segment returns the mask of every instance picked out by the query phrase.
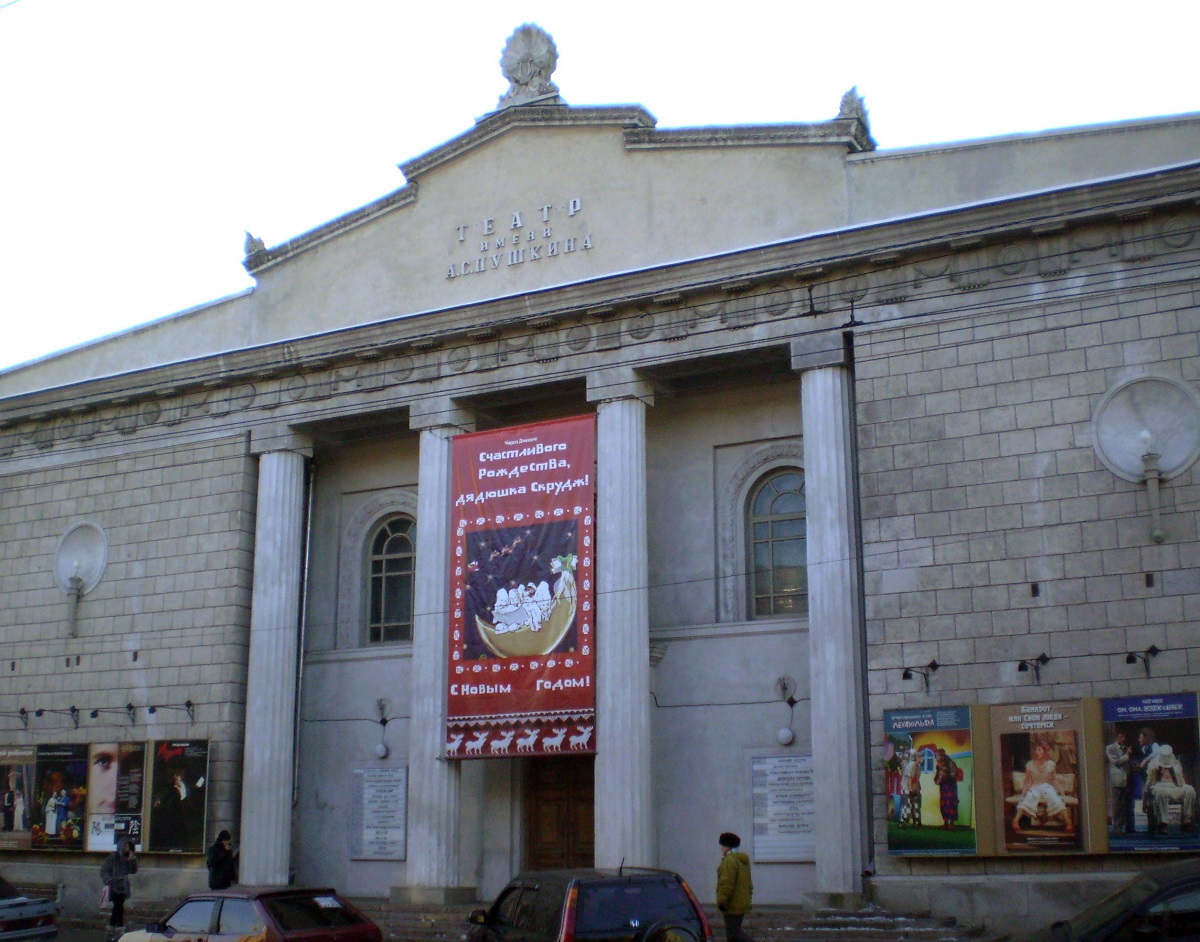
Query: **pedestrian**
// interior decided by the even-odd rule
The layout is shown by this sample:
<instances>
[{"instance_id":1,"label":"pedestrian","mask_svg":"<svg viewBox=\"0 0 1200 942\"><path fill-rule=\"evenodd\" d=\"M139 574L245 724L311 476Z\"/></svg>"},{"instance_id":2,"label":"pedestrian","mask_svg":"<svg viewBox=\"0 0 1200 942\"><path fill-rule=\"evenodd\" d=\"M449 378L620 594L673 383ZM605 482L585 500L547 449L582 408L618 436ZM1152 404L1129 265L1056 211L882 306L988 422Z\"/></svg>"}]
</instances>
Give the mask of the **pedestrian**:
<instances>
[{"instance_id":1,"label":"pedestrian","mask_svg":"<svg viewBox=\"0 0 1200 942\"><path fill-rule=\"evenodd\" d=\"M735 833L725 832L719 836L719 843L722 849L722 858L719 865L716 895L717 906L723 915L727 942L753 942L752 938L741 928L744 918L751 908L753 889L749 856L739 850L740 838Z\"/></svg>"},{"instance_id":2,"label":"pedestrian","mask_svg":"<svg viewBox=\"0 0 1200 942\"><path fill-rule=\"evenodd\" d=\"M106 857L101 867L101 876L104 884L109 890L112 908L108 926L108 939L115 940L124 933L124 904L130 893L129 876L137 872L138 864L132 841L127 838L121 838L116 849Z\"/></svg>"},{"instance_id":3,"label":"pedestrian","mask_svg":"<svg viewBox=\"0 0 1200 942\"><path fill-rule=\"evenodd\" d=\"M206 862L209 875L208 885L210 889L224 889L230 887L237 880L237 866L235 856L231 846L232 836L230 830L221 830L213 844L208 849Z\"/></svg>"}]
</instances>

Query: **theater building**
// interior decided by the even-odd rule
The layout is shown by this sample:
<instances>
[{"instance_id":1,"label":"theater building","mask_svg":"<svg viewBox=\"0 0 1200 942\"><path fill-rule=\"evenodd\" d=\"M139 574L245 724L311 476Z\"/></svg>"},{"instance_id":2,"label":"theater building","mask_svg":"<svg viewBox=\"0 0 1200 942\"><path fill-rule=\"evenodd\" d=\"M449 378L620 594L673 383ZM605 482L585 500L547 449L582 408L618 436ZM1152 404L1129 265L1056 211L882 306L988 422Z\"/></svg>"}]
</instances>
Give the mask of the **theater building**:
<instances>
[{"instance_id":1,"label":"theater building","mask_svg":"<svg viewBox=\"0 0 1200 942\"><path fill-rule=\"evenodd\" d=\"M426 902L490 896L521 866L645 864L677 869L709 898L721 830L740 832L754 862L757 903L859 898L982 920L1016 907L1035 916L1172 851L1198 851L1180 800L1156 807L1113 798L1104 740L1155 725L1194 783L1200 768L1195 701L1200 663L1200 296L1200 116L1189 115L893 151L876 149L862 100L851 90L832 119L808 124L661 129L641 106L569 106L551 81L555 50L541 30L521 28L506 47L510 91L465 133L403 164L402 188L279 246L246 239L253 289L0 374L0 764L32 813L0 838L0 863L9 879L90 887L98 860L46 834L49 748L147 743L142 819L152 837L174 778L162 744L203 744L206 765L191 781L192 851L229 826L239 839L243 882L332 883L353 894ZM143 855L146 896L203 885L202 861L167 842ZM1040 742L1052 756L1057 797L1022 813L1022 774ZM939 748L953 761L955 826L943 828Z\"/></svg>"}]
</instances>

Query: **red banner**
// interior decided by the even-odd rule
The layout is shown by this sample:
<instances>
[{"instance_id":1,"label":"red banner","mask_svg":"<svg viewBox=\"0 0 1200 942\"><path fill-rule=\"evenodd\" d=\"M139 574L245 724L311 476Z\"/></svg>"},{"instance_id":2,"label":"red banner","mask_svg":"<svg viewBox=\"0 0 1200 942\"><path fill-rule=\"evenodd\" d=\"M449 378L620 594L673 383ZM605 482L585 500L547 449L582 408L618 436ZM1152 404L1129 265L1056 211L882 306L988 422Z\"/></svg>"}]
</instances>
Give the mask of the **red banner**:
<instances>
[{"instance_id":1,"label":"red banner","mask_svg":"<svg viewBox=\"0 0 1200 942\"><path fill-rule=\"evenodd\" d=\"M458 436L453 443L450 633L447 758L481 758L595 751L594 535L595 475L595 417L586 416Z\"/></svg>"}]
</instances>

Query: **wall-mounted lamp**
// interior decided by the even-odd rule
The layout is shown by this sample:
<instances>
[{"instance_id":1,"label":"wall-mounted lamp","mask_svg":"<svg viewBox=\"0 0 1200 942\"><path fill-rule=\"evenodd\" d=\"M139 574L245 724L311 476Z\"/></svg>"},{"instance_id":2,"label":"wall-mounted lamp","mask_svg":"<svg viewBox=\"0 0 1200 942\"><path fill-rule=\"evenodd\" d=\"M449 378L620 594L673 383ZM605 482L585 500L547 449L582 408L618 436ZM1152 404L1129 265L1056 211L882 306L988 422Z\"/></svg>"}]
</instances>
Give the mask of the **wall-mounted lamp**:
<instances>
[{"instance_id":1,"label":"wall-mounted lamp","mask_svg":"<svg viewBox=\"0 0 1200 942\"><path fill-rule=\"evenodd\" d=\"M1156 450L1154 436L1148 429L1143 429L1140 434L1143 452L1141 457L1143 468L1143 482L1146 486L1151 522L1150 538L1155 543L1162 543L1166 536L1160 525L1160 487L1161 475L1159 463L1161 456Z\"/></svg>"},{"instance_id":2,"label":"wall-mounted lamp","mask_svg":"<svg viewBox=\"0 0 1200 942\"><path fill-rule=\"evenodd\" d=\"M390 751L385 739L387 725L389 721L387 714L389 704L385 698L378 698L376 704L381 732L380 742L375 746L374 751L376 757L381 760L386 759Z\"/></svg>"},{"instance_id":3,"label":"wall-mounted lamp","mask_svg":"<svg viewBox=\"0 0 1200 942\"><path fill-rule=\"evenodd\" d=\"M787 725L779 728L776 735L780 745L785 746L791 745L796 740L793 728L794 720L794 707L799 702L794 695L797 689L795 680L789 676L783 675L776 679L776 688L780 697L789 706L789 719Z\"/></svg>"},{"instance_id":4,"label":"wall-mounted lamp","mask_svg":"<svg viewBox=\"0 0 1200 942\"><path fill-rule=\"evenodd\" d=\"M926 692L930 691L930 684L929 675L939 669L940 665L934 658L923 668L904 667L902 675L903 680L911 680L915 674L923 677Z\"/></svg>"},{"instance_id":5,"label":"wall-mounted lamp","mask_svg":"<svg viewBox=\"0 0 1200 942\"><path fill-rule=\"evenodd\" d=\"M1046 664L1051 658L1044 652L1036 658L1019 660L1017 668L1018 672L1028 672L1031 668L1035 675L1035 683L1040 684L1040 668Z\"/></svg>"},{"instance_id":6,"label":"wall-mounted lamp","mask_svg":"<svg viewBox=\"0 0 1200 942\"><path fill-rule=\"evenodd\" d=\"M1152 645L1143 652L1130 652L1126 654L1125 663L1130 665L1135 664L1140 660L1143 664L1147 678L1151 676L1150 665L1150 660L1158 655L1161 651L1154 645Z\"/></svg>"},{"instance_id":7,"label":"wall-mounted lamp","mask_svg":"<svg viewBox=\"0 0 1200 942\"><path fill-rule=\"evenodd\" d=\"M19 719L22 723L24 728L28 729L28 711L24 708L20 708L16 713L0 713L0 716L4 716Z\"/></svg>"},{"instance_id":8,"label":"wall-mounted lamp","mask_svg":"<svg viewBox=\"0 0 1200 942\"><path fill-rule=\"evenodd\" d=\"M80 565L76 560L73 564L73 573L67 579L68 621L69 635L73 638L78 637L78 613L79 603L84 593L85 582L79 573Z\"/></svg>"},{"instance_id":9,"label":"wall-mounted lamp","mask_svg":"<svg viewBox=\"0 0 1200 942\"><path fill-rule=\"evenodd\" d=\"M131 702L120 708L96 708L91 710L89 715L94 720L104 713L123 713L127 715L131 724L135 724L135 713L136 707Z\"/></svg>"},{"instance_id":10,"label":"wall-mounted lamp","mask_svg":"<svg viewBox=\"0 0 1200 942\"><path fill-rule=\"evenodd\" d=\"M188 714L189 722L194 722L194 703L189 699L182 705L151 705L147 708L147 712L152 715L156 714L158 710L177 710L184 711ZM128 709L130 710L132 719L132 705L128 705Z\"/></svg>"}]
</instances>

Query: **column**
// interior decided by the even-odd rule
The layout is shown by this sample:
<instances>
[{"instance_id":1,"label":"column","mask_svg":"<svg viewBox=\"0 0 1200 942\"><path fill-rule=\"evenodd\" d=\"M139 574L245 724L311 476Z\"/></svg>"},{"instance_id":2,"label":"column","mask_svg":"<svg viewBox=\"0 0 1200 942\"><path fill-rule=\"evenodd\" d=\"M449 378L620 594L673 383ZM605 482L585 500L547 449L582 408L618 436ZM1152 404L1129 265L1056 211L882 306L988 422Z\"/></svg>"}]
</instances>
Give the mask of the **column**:
<instances>
[{"instance_id":1,"label":"column","mask_svg":"<svg viewBox=\"0 0 1200 942\"><path fill-rule=\"evenodd\" d=\"M653 866L657 861L653 808L651 757L646 453L646 409L654 403L650 387L628 370L612 370L588 375L589 400L597 402L597 524L596 533L597 753L595 763L595 862L598 867Z\"/></svg>"},{"instance_id":2,"label":"column","mask_svg":"<svg viewBox=\"0 0 1200 942\"><path fill-rule=\"evenodd\" d=\"M806 494L809 595L811 708L814 769L819 769L815 842L817 890L829 894L860 894L869 838L868 759L864 705L864 654L861 588L861 541L858 518L853 411L853 382L849 341L838 334L823 334L792 343L792 367L800 370Z\"/></svg>"},{"instance_id":3,"label":"column","mask_svg":"<svg viewBox=\"0 0 1200 942\"><path fill-rule=\"evenodd\" d=\"M286 884L289 880L300 610L305 518L305 461L311 453L308 441L285 433L261 444L270 449L260 453L256 520L249 660L247 680L240 843L240 882L247 884Z\"/></svg>"},{"instance_id":4,"label":"column","mask_svg":"<svg viewBox=\"0 0 1200 942\"><path fill-rule=\"evenodd\" d=\"M412 677L412 716L409 739L409 795L407 849L407 885L399 894L399 902L440 905L474 899L473 890L462 891L459 862L460 764L445 760L446 724L446 680L448 667L451 440L454 435L469 430L469 418L449 400L442 399L414 405L410 411L410 427L420 428Z\"/></svg>"}]
</instances>

